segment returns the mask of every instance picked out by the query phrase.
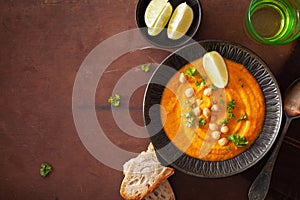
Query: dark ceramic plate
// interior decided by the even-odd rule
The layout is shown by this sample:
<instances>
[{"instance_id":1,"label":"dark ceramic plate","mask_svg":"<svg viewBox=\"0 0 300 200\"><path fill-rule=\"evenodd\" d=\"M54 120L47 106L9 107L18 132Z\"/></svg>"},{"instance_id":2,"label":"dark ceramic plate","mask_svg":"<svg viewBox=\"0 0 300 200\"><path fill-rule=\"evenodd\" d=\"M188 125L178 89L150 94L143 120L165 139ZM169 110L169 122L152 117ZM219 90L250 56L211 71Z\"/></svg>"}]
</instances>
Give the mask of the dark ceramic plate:
<instances>
[{"instance_id":1,"label":"dark ceramic plate","mask_svg":"<svg viewBox=\"0 0 300 200\"><path fill-rule=\"evenodd\" d=\"M194 15L193 21L190 27L185 36L177 40L172 40L167 37L167 33L166 29L168 25L167 24L165 28L159 35L155 36L150 36L147 31L147 27L144 20L144 15L147 7L151 0L139 0L136 7L136 24L139 29L140 27L140 30L143 36L151 43L156 46L163 48L175 48L181 46L187 42L194 36L198 29L200 25L201 21L201 6L199 0L169 0L172 6L174 11L177 6L181 3L185 2L192 8Z\"/></svg>"},{"instance_id":2,"label":"dark ceramic plate","mask_svg":"<svg viewBox=\"0 0 300 200\"><path fill-rule=\"evenodd\" d=\"M205 41L190 44L181 48L166 58L155 71L148 84L145 94L143 111L145 124L151 140L156 150L159 160L165 165L170 165L179 170L194 176L214 178L230 176L242 172L255 164L266 154L273 144L278 134L282 118L282 101L279 87L274 77L269 69L262 59L261 59L253 52L240 45L223 41ZM160 103L162 94L168 81L177 71L188 63L203 56L206 51L214 51L218 52L224 57L232 60L245 66L251 74L255 77L261 88L265 98L266 108L265 119L262 131L254 144L241 154L229 160L214 162L203 161L186 155L174 146L166 135L160 118Z\"/></svg>"}]
</instances>

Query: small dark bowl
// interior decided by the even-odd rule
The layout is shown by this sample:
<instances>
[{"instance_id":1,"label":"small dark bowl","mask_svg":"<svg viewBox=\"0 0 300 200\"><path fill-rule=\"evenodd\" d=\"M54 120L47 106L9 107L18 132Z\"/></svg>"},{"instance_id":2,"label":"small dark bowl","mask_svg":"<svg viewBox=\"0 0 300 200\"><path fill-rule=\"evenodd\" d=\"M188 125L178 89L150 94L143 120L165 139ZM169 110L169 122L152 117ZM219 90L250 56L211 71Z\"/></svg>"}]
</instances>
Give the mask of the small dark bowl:
<instances>
[{"instance_id":1,"label":"small dark bowl","mask_svg":"<svg viewBox=\"0 0 300 200\"><path fill-rule=\"evenodd\" d=\"M145 38L147 40L154 45L163 48L177 48L188 42L195 34L197 31L200 25L201 21L201 5L199 1L200 0L169 0L172 6L174 11L178 5L185 2L192 8L194 15L194 17L191 25L185 36L177 40L173 40L168 38L167 33L167 29L168 23L166 26L162 31L161 33L156 36L150 36L148 33L148 29L145 23L144 16L147 7L151 0L139 0L136 7L136 24Z\"/></svg>"}]
</instances>

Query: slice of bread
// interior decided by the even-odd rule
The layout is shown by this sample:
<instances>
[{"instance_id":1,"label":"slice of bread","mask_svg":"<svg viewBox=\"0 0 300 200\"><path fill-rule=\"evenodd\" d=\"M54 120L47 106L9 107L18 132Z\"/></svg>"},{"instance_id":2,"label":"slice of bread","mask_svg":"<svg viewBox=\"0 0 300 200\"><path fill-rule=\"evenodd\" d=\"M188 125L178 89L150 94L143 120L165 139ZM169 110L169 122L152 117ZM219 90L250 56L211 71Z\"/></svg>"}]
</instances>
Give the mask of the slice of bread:
<instances>
[{"instance_id":1,"label":"slice of bread","mask_svg":"<svg viewBox=\"0 0 300 200\"><path fill-rule=\"evenodd\" d=\"M166 181L168 177L174 173L174 169L167 167L162 166L157 159L153 146L150 144L146 152L142 152L135 158L131 159L123 165L123 172L125 176L121 184L120 193L123 198L127 200L140 200L144 198L150 194L162 184Z\"/></svg>"},{"instance_id":2,"label":"slice of bread","mask_svg":"<svg viewBox=\"0 0 300 200\"><path fill-rule=\"evenodd\" d=\"M163 183L155 190L142 200L175 200L175 196L172 188L167 179L164 183Z\"/></svg>"}]
</instances>

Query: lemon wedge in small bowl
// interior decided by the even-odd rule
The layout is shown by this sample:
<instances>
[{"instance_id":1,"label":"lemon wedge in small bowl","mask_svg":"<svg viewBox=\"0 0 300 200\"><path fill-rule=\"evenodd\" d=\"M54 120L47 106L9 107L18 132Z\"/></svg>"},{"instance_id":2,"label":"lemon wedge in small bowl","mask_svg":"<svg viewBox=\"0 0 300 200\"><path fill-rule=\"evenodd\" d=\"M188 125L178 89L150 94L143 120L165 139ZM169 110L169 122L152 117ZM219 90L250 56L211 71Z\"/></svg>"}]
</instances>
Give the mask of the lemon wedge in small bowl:
<instances>
[{"instance_id":1,"label":"lemon wedge in small bowl","mask_svg":"<svg viewBox=\"0 0 300 200\"><path fill-rule=\"evenodd\" d=\"M152 27L148 27L148 34L152 36L155 36L159 34L164 28L168 22L172 14L173 9L172 5L168 2L165 6Z\"/></svg>"},{"instance_id":2,"label":"lemon wedge in small bowl","mask_svg":"<svg viewBox=\"0 0 300 200\"><path fill-rule=\"evenodd\" d=\"M145 11L145 15L144 16L145 22L147 27L153 27L158 18L168 2L168 0L151 0Z\"/></svg>"},{"instance_id":3,"label":"lemon wedge in small bowl","mask_svg":"<svg viewBox=\"0 0 300 200\"><path fill-rule=\"evenodd\" d=\"M161 48L168 49L173 49L178 48L182 46L192 39L197 32L201 24L202 18L202 11L201 7L200 0L186 0L182 1L174 0L160 0L164 2L158 4L160 8L153 12L157 14L150 14L151 7L156 7L154 2L152 3L155 0L137 0L135 15L135 19L137 28L138 28L142 35L146 40L152 44ZM155 25L156 21L162 12L168 2L172 5L173 9L173 13L178 6L183 2L190 6L193 11L193 20L188 30L181 38L177 39L170 39L167 34L167 30L169 21L159 34L157 34L158 30L155 31L147 29L153 29L159 25ZM171 16L169 19L172 17L172 13Z\"/></svg>"},{"instance_id":4,"label":"lemon wedge in small bowl","mask_svg":"<svg viewBox=\"0 0 300 200\"><path fill-rule=\"evenodd\" d=\"M223 58L219 53L215 51L213 51L206 53L203 57L203 67L208 77L215 86L219 88L225 88L228 83L228 72L226 64Z\"/></svg>"},{"instance_id":5,"label":"lemon wedge in small bowl","mask_svg":"<svg viewBox=\"0 0 300 200\"><path fill-rule=\"evenodd\" d=\"M168 38L175 40L179 39L185 35L190 27L193 21L194 15L192 8L185 2L177 6L172 15L168 26L167 32Z\"/></svg>"}]
</instances>

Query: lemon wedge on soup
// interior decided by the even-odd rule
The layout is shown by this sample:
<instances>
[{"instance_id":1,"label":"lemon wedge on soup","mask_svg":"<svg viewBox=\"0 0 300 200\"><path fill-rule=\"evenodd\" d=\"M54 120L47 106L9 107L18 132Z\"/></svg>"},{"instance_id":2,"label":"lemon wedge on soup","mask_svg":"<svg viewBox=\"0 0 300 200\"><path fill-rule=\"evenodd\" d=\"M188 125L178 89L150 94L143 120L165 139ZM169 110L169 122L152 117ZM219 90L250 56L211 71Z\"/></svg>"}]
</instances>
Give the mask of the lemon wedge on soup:
<instances>
[{"instance_id":1,"label":"lemon wedge on soup","mask_svg":"<svg viewBox=\"0 0 300 200\"><path fill-rule=\"evenodd\" d=\"M153 26L164 8L166 5L168 1L169 0L152 0L148 5L146 9L144 17L146 25L148 28Z\"/></svg>"},{"instance_id":2,"label":"lemon wedge on soup","mask_svg":"<svg viewBox=\"0 0 300 200\"><path fill-rule=\"evenodd\" d=\"M180 38L185 35L192 23L194 15L193 12L192 8L185 2L177 6L172 15L168 26L167 33L168 37L175 40Z\"/></svg>"},{"instance_id":3,"label":"lemon wedge on soup","mask_svg":"<svg viewBox=\"0 0 300 200\"><path fill-rule=\"evenodd\" d=\"M206 53L203 57L203 67L208 77L215 86L219 88L225 88L228 83L228 74L227 67L223 58L218 52L214 51Z\"/></svg>"},{"instance_id":4,"label":"lemon wedge on soup","mask_svg":"<svg viewBox=\"0 0 300 200\"><path fill-rule=\"evenodd\" d=\"M168 22L172 14L173 9L171 4L168 2L163 9L161 13L155 22L153 26L148 28L148 34L152 36L156 36L157 35L161 32Z\"/></svg>"}]
</instances>

